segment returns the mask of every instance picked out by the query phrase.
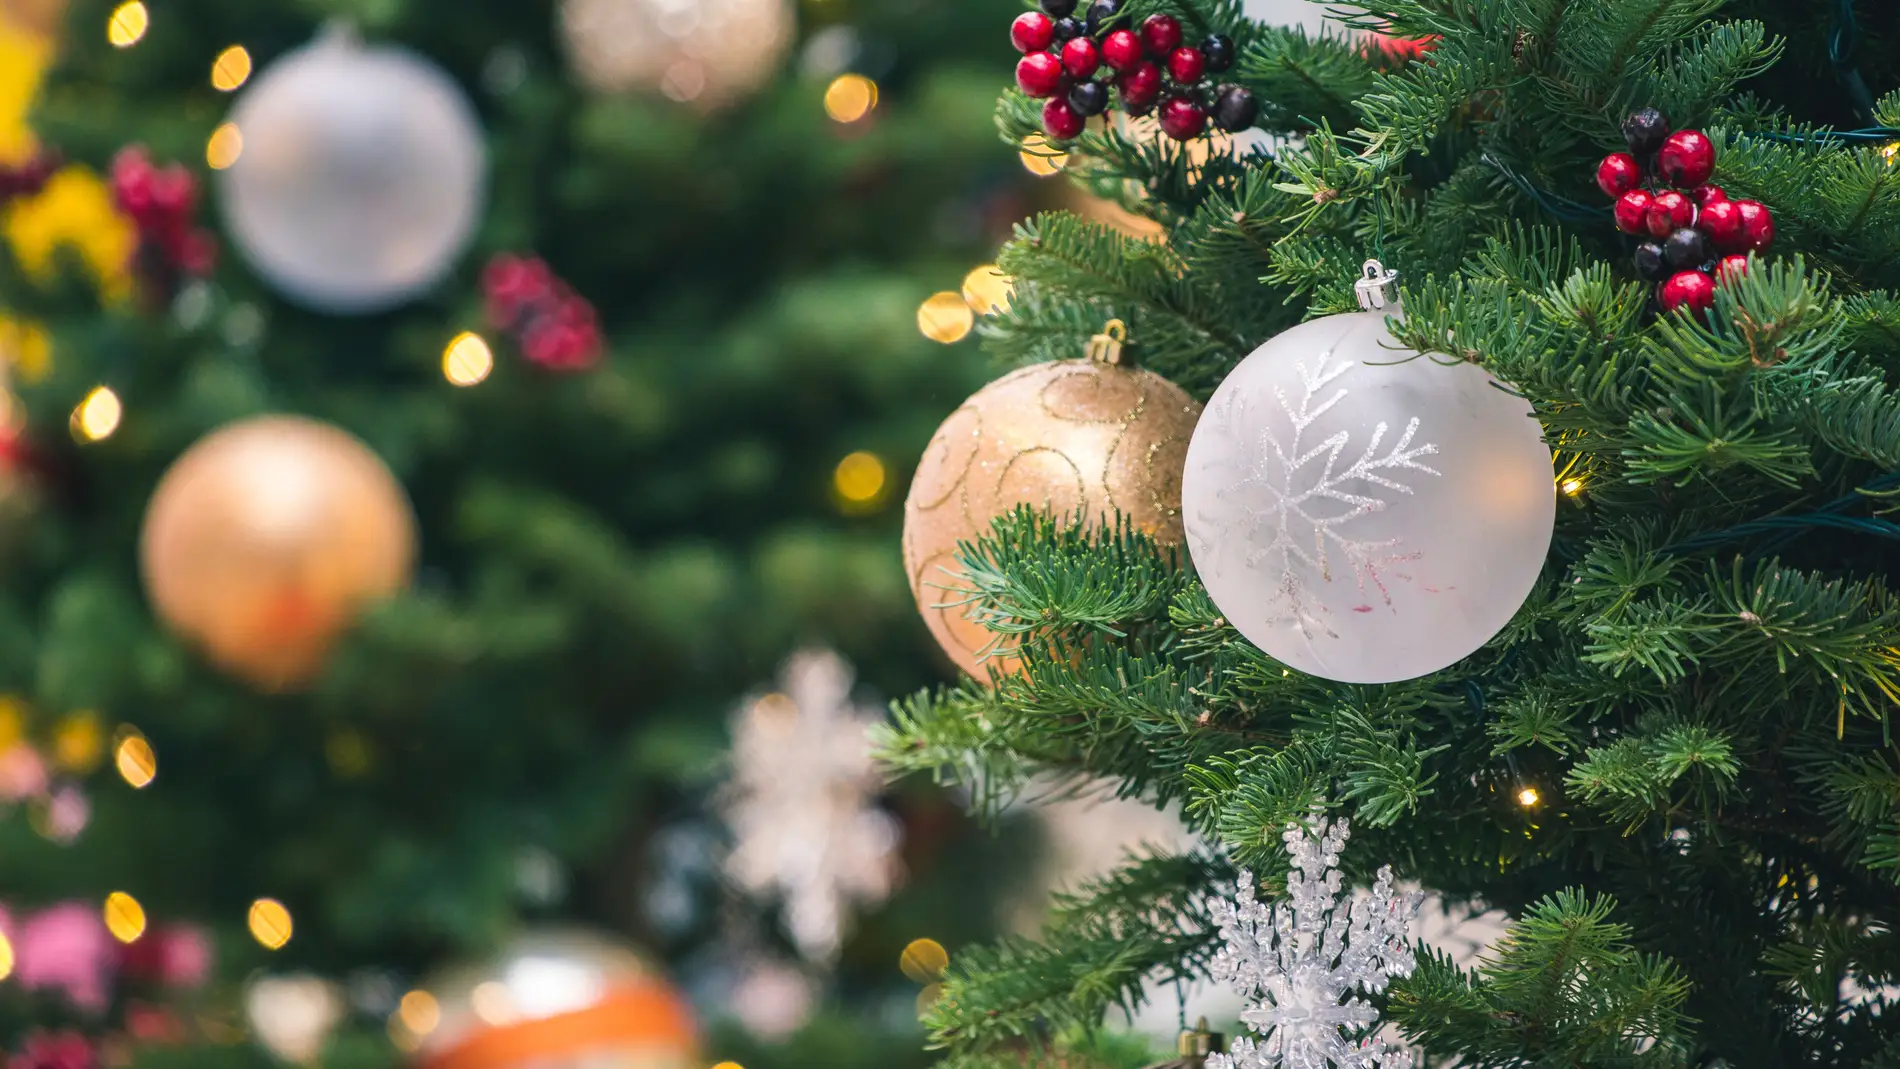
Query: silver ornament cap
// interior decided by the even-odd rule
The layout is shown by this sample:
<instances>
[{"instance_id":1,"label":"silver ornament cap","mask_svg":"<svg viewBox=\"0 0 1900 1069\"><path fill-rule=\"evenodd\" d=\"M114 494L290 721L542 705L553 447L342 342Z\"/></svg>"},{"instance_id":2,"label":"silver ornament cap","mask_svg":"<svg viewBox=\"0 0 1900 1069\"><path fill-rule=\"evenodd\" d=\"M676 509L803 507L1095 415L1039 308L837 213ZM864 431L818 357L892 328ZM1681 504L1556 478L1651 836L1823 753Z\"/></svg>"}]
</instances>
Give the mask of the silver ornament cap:
<instances>
[{"instance_id":1,"label":"silver ornament cap","mask_svg":"<svg viewBox=\"0 0 1900 1069\"><path fill-rule=\"evenodd\" d=\"M1400 300L1397 285L1398 271L1386 269L1378 259L1369 259L1363 264L1362 278L1354 284L1360 307L1366 311L1378 311L1397 308Z\"/></svg>"}]
</instances>

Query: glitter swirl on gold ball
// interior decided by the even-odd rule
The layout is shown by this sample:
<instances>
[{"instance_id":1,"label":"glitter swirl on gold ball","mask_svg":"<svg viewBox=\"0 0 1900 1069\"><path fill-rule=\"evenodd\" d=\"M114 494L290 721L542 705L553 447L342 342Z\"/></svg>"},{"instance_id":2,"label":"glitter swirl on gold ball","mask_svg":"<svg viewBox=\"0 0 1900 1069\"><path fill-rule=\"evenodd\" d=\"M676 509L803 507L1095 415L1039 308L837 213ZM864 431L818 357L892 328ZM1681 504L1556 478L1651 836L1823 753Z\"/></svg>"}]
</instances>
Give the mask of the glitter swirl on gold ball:
<instances>
[{"instance_id":1,"label":"glitter swirl on gold ball","mask_svg":"<svg viewBox=\"0 0 1900 1069\"><path fill-rule=\"evenodd\" d=\"M408 585L415 555L415 528L412 510L400 486L379 458L357 439L330 425L298 417L267 416L226 426L196 443L166 472L148 507L140 543L145 590L158 616L177 634L202 648L209 661L267 691L292 689L318 675L334 642L365 606Z\"/></svg>"},{"instance_id":2,"label":"glitter swirl on gold ball","mask_svg":"<svg viewBox=\"0 0 1900 1069\"><path fill-rule=\"evenodd\" d=\"M933 635L957 666L979 678L1016 667L1007 653L990 653L998 636L967 617L968 606L947 604L960 601L955 555L959 541L974 541L989 531L993 519L1025 504L1060 515L1082 514L1095 523L1119 513L1163 544L1179 544L1183 537L1180 503L1183 458L1202 408L1176 385L1153 373L1090 360L1052 362L1021 369L983 388L944 422L925 451L905 505L904 556L913 594Z\"/></svg>"}]
</instances>

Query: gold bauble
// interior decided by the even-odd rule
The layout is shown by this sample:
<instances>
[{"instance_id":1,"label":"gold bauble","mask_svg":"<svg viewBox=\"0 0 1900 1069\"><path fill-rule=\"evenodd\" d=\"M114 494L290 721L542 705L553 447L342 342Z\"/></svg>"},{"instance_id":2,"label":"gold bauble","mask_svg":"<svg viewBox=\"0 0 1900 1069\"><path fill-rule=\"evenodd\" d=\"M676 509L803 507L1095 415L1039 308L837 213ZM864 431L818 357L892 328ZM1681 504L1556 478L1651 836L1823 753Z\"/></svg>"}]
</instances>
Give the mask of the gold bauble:
<instances>
[{"instance_id":1,"label":"gold bauble","mask_svg":"<svg viewBox=\"0 0 1900 1069\"><path fill-rule=\"evenodd\" d=\"M422 998L407 999L396 1023L420 1039L417 1069L696 1069L696 1028L689 1007L675 988L632 951L603 936L579 931L537 933L518 938L494 960L453 970L428 984Z\"/></svg>"},{"instance_id":2,"label":"gold bauble","mask_svg":"<svg viewBox=\"0 0 1900 1069\"><path fill-rule=\"evenodd\" d=\"M1013 660L1005 655L984 657L999 637L968 618L957 588L955 555L959 541L974 541L989 532L993 520L1022 504L1099 523L1119 512L1143 532L1170 546L1183 540L1180 501L1184 456L1202 407L1177 386L1153 373L1094 359L1052 362L1021 369L985 387L961 406L937 431L921 461L905 506L904 549L906 569L918 606L939 644L958 666L981 679L992 669L1013 671Z\"/></svg>"},{"instance_id":3,"label":"gold bauble","mask_svg":"<svg viewBox=\"0 0 1900 1069\"><path fill-rule=\"evenodd\" d=\"M265 689L287 689L306 682L319 672L333 643L368 603L398 592L409 583L415 552L415 526L409 503L391 472L363 443L333 426L298 417L268 416L235 423L200 440L166 472L147 509L140 552L146 589L157 615L178 634L203 648L210 661Z\"/></svg>"},{"instance_id":4,"label":"gold bauble","mask_svg":"<svg viewBox=\"0 0 1900 1069\"><path fill-rule=\"evenodd\" d=\"M563 0L560 9L561 33L577 79L596 92L657 91L677 101L711 109L730 104L754 91L774 75L794 36L795 18L789 0Z\"/></svg>"}]
</instances>

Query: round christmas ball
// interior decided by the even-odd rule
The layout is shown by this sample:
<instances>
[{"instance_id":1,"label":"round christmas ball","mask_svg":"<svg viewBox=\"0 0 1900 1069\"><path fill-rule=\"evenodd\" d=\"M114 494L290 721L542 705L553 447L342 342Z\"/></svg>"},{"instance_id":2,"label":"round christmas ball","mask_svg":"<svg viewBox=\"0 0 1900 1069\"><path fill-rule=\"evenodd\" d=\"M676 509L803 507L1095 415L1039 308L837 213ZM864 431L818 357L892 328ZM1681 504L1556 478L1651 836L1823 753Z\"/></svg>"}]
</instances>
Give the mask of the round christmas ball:
<instances>
[{"instance_id":1,"label":"round christmas ball","mask_svg":"<svg viewBox=\"0 0 1900 1069\"><path fill-rule=\"evenodd\" d=\"M1507 625L1533 589L1551 543L1557 503L1552 457L1530 405L1472 363L1445 365L1404 350L1386 326L1390 307L1311 321L1273 338L1240 364L1215 393L1189 447L1183 482L1183 513L1190 554L1212 600L1231 624L1264 652L1297 671L1340 682L1375 684L1416 678L1447 668L1476 651Z\"/></svg>"},{"instance_id":2,"label":"round christmas ball","mask_svg":"<svg viewBox=\"0 0 1900 1069\"><path fill-rule=\"evenodd\" d=\"M174 633L202 648L209 660L233 674L267 690L293 689L321 672L333 643L367 605L401 591L410 582L417 536L410 504L392 473L366 445L337 427L300 417L266 416L228 425L197 442L166 471L147 508L141 538L141 560L145 589L156 613Z\"/></svg>"},{"instance_id":3,"label":"round christmas ball","mask_svg":"<svg viewBox=\"0 0 1900 1069\"><path fill-rule=\"evenodd\" d=\"M640 955L605 936L581 931L538 932L514 939L492 960L450 969L424 986L434 1003L436 1019L415 1055L415 1069L698 1069L697 1032L690 1008L679 992Z\"/></svg>"},{"instance_id":4,"label":"round christmas ball","mask_svg":"<svg viewBox=\"0 0 1900 1069\"><path fill-rule=\"evenodd\" d=\"M564 0L560 8L561 36L573 70L582 84L599 93L658 92L679 102L714 110L748 97L775 74L794 37L795 16L788 0Z\"/></svg>"},{"instance_id":5,"label":"round christmas ball","mask_svg":"<svg viewBox=\"0 0 1900 1069\"><path fill-rule=\"evenodd\" d=\"M906 501L903 540L906 569L917 604L938 643L961 669L979 678L1015 667L1008 654L984 658L1000 637L967 618L955 575L958 542L973 542L989 532L993 520L1023 505L1101 523L1118 513L1164 545L1181 542L1180 489L1182 459L1202 408L1176 386L1152 372L1090 360L1044 363L1016 371L979 391L946 420L926 448Z\"/></svg>"},{"instance_id":6,"label":"round christmas ball","mask_svg":"<svg viewBox=\"0 0 1900 1069\"><path fill-rule=\"evenodd\" d=\"M279 58L249 83L229 117L244 142L235 164L220 172L221 208L233 243L258 273L288 299L315 311L363 315L392 308L431 289L448 273L467 244L483 210L486 163L483 135L472 108L452 78L430 62L402 48L362 45L339 32Z\"/></svg>"}]
</instances>

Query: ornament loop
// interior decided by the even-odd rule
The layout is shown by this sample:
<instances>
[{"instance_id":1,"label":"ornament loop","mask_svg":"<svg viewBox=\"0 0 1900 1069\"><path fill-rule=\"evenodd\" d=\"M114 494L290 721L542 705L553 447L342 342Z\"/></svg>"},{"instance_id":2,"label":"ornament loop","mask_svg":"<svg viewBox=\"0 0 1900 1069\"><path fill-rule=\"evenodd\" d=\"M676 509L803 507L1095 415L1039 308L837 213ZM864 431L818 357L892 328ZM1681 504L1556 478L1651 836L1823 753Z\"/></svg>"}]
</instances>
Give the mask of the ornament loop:
<instances>
[{"instance_id":1,"label":"ornament loop","mask_svg":"<svg viewBox=\"0 0 1900 1069\"><path fill-rule=\"evenodd\" d=\"M1377 311L1397 306L1399 299L1397 286L1398 272L1386 269L1382 263L1375 259L1368 259L1363 266L1363 277L1354 285L1360 307L1367 311Z\"/></svg>"},{"instance_id":2,"label":"ornament loop","mask_svg":"<svg viewBox=\"0 0 1900 1069\"><path fill-rule=\"evenodd\" d=\"M1201 1017L1193 1030L1182 1032L1178 1040L1177 1053L1191 1064L1198 1064L1205 1061L1209 1054L1225 1052L1224 1036L1210 1031L1207 1018Z\"/></svg>"},{"instance_id":3,"label":"ornament loop","mask_svg":"<svg viewBox=\"0 0 1900 1069\"><path fill-rule=\"evenodd\" d=\"M1127 344L1128 333L1126 324L1118 319L1113 319L1106 324L1102 332L1092 338L1088 351L1088 359L1094 362L1118 367L1122 361L1124 348Z\"/></svg>"}]
</instances>

